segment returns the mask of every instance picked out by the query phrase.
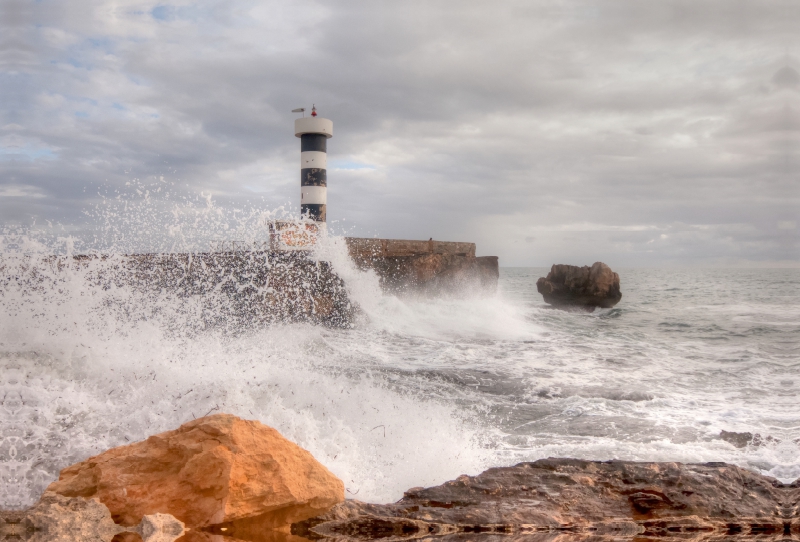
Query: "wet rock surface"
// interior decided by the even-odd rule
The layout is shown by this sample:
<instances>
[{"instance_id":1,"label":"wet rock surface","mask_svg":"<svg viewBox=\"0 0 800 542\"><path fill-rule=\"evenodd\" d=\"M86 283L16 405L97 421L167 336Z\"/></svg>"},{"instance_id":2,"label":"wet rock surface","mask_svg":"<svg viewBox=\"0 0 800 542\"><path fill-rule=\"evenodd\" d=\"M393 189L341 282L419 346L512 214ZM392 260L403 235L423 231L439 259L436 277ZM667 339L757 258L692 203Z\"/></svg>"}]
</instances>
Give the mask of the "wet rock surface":
<instances>
[{"instance_id":1,"label":"wet rock surface","mask_svg":"<svg viewBox=\"0 0 800 542\"><path fill-rule=\"evenodd\" d=\"M547 276L539 278L537 282L537 290L543 297L545 302L559 308L579 308L589 310L593 310L598 307L603 308L610 308L616 305L621 299L619 274L613 272L607 265L601 262L595 262L591 267L587 266L582 267L560 264L553 265Z\"/></svg>"},{"instance_id":2,"label":"wet rock surface","mask_svg":"<svg viewBox=\"0 0 800 542\"><path fill-rule=\"evenodd\" d=\"M744 448L750 446L755 447L762 446L766 444L777 443L781 441L769 435L763 437L760 433L740 432L731 432L723 430L719 434L720 439L728 442L738 448Z\"/></svg>"},{"instance_id":3,"label":"wet rock surface","mask_svg":"<svg viewBox=\"0 0 800 542\"><path fill-rule=\"evenodd\" d=\"M79 497L67 497L46 491L41 500L33 508L23 511L0 511L0 540L14 540L30 542L109 542L113 540L123 540L127 537L144 542L172 542L184 535L184 524L167 514L157 514L144 517L138 526L125 528L115 524L107 507L95 499L86 499Z\"/></svg>"},{"instance_id":4,"label":"wet rock surface","mask_svg":"<svg viewBox=\"0 0 800 542\"><path fill-rule=\"evenodd\" d=\"M139 524L134 531L142 538L144 542L171 542L184 535L185 529L185 525L170 514L158 513L144 516Z\"/></svg>"},{"instance_id":5,"label":"wet rock surface","mask_svg":"<svg viewBox=\"0 0 800 542\"><path fill-rule=\"evenodd\" d=\"M217 414L189 422L178 429L153 436L141 442L112 449L63 470L58 480L49 486L48 490L69 497L96 498L108 507L115 522L124 525L135 525L143 516L158 513L168 513L193 528L215 525L245 531L251 524L262 530L280 528L321 513L344 499L344 484L313 458L310 453L284 438L275 430L256 421L247 421L228 414Z\"/></svg>"},{"instance_id":6,"label":"wet rock surface","mask_svg":"<svg viewBox=\"0 0 800 542\"><path fill-rule=\"evenodd\" d=\"M379 539L386 541L416 539L444 541L503 542L600 542L623 541L639 542L667 538L701 542L778 541L800 540L800 481L788 485L725 463L686 464L674 463L600 462L553 458L504 468L494 468L476 476L463 476L434 488L410 488L401 500L392 504L369 504L353 500L341 502L315 517L295 521L288 530L255 516L248 522L228 522L185 531L182 523L168 514L147 514L137 526L125 528L114 524L110 511L98 501L46 493L38 505L27 512L0 512L0 540L106 542L288 542L328 539L339 542Z\"/></svg>"},{"instance_id":7,"label":"wet rock surface","mask_svg":"<svg viewBox=\"0 0 800 542\"><path fill-rule=\"evenodd\" d=\"M721 463L691 464L670 463L598 462L564 459L547 459L505 468L493 468L475 477L464 476L436 487L410 489L397 504L379 505L350 501L338 505L324 515L293 525L293 533L304 536L339 538L343 539L448 537L479 533L509 536L581 533L615 538L677 536L681 537L751 535L793 538L800 533L799 490L796 484L786 486L775 480L734 466Z\"/></svg>"},{"instance_id":8,"label":"wet rock surface","mask_svg":"<svg viewBox=\"0 0 800 542\"><path fill-rule=\"evenodd\" d=\"M22 540L41 542L47 541L60 542L84 541L95 542L109 541L114 535L123 530L115 524L108 509L96 500L87 500L80 498L70 498L46 492L40 501L32 509L22 512L0 512L0 535L5 535L1 539L12 540L17 537Z\"/></svg>"}]
</instances>

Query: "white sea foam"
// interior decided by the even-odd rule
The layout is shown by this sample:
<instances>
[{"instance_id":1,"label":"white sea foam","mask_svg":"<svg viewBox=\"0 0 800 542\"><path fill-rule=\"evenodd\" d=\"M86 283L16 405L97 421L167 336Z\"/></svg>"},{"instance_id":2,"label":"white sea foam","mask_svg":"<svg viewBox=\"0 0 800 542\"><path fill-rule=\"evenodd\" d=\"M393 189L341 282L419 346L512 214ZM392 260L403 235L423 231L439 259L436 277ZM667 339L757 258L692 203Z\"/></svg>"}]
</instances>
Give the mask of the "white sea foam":
<instances>
[{"instance_id":1,"label":"white sea foam","mask_svg":"<svg viewBox=\"0 0 800 542\"><path fill-rule=\"evenodd\" d=\"M4 333L2 339L3 390L5 394L3 425L5 446L15 448L4 463L4 477L15 477L16 484L5 485L4 506L28 505L56 474L58 469L106 448L138 440L211 412L229 412L274 426L286 436L306 448L344 480L350 493L369 500L388 500L413 484L438 482L465 472L473 472L491 462L471 421L449 404L391 390L369 370L353 371L346 354L328 345L328 331L308 326L285 326L232 337L208 335L186 339L167 337L148 324L100 339L87 333L68 331L16 341ZM434 434L436 446L430 446Z\"/></svg>"},{"instance_id":2,"label":"white sea foam","mask_svg":"<svg viewBox=\"0 0 800 542\"><path fill-rule=\"evenodd\" d=\"M618 308L589 315L545 309L535 291L535 279L547 270L503 270L497 296L415 300L382 295L377 276L354 268L342 239L333 235L321 243L316 257L331 262L364 314L355 329L337 330L299 324L235 330L205 327L202 313L209 307L168 292L142 292L105 280L121 256L58 268L46 255L91 249L64 236L6 234L2 241L0 308L0 478L0 508L30 505L61 468L113 446L132 442L211 412L228 412L267 423L309 450L345 482L350 497L385 502L395 500L409 487L435 484L489 467L550 456L608 459L733 462L789 481L800 476L798 396L800 369L794 356L800 334L796 319L800 282L791 272L621 270L624 297ZM151 246L205 251L207 239L227 233L244 242L265 234L258 221L276 214L256 209L232 217L204 199L195 204L184 202L166 215L145 203L124 219L130 228L165 234ZM721 431L760 433L761 441L740 449L719 437ZM127 233L121 248L105 239L105 254L133 253L141 243ZM112 213L127 213L119 202ZM760 289L747 289L757 279Z\"/></svg>"},{"instance_id":3,"label":"white sea foam","mask_svg":"<svg viewBox=\"0 0 800 542\"><path fill-rule=\"evenodd\" d=\"M360 356L350 333L306 325L283 325L231 333L219 330L196 331L192 302L166 293L148 294L93 280L113 271L119 257L60 266L29 253L5 253L2 264L13 281L3 292L0 332L0 367L2 371L3 412L0 416L3 488L0 507L19 507L31 504L61 468L108 448L138 440L212 412L228 412L264 422L307 449L346 482L348 494L367 500L391 500L413 485L438 483L465 472L475 472L493 463L491 449L481 445L482 434L472 416L444 400L393 389ZM352 269L342 271L352 285L353 297L364 306L379 306L375 278Z\"/></svg>"}]
</instances>

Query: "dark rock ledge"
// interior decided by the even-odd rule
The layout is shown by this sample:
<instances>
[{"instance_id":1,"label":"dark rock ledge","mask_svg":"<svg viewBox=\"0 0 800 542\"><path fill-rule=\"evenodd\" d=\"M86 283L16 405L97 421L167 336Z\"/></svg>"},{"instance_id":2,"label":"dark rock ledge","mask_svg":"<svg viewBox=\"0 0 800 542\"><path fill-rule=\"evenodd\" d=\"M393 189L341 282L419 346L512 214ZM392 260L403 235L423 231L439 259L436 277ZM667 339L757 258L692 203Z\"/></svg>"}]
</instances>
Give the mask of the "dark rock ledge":
<instances>
[{"instance_id":1,"label":"dark rock ledge","mask_svg":"<svg viewBox=\"0 0 800 542\"><path fill-rule=\"evenodd\" d=\"M800 483L785 485L776 480L724 463L687 464L675 463L602 462L567 459L546 459L505 468L494 468L474 477L464 476L436 487L410 489L397 503L384 505L368 504L353 500L338 504L326 514L293 525L291 533L309 538L364 539L403 539L435 537L460 538L467 535L543 537L549 539L563 535L568 537L637 538L675 536L685 539L703 539L738 536L797 540L800 533Z\"/></svg>"}]
</instances>

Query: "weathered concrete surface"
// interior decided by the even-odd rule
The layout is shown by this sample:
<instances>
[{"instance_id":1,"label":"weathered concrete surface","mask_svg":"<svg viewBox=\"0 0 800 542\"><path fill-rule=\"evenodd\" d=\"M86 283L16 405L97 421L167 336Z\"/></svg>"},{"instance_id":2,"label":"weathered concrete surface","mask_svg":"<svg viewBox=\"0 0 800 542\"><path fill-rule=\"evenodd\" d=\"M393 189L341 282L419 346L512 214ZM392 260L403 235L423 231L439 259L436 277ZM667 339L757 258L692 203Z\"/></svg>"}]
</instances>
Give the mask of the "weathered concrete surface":
<instances>
[{"instance_id":1,"label":"weathered concrete surface","mask_svg":"<svg viewBox=\"0 0 800 542\"><path fill-rule=\"evenodd\" d=\"M559 308L568 308L573 307L592 310L597 307L610 308L617 304L621 298L619 274L615 273L605 264L601 262L595 262L591 267L587 266L582 267L560 264L553 265L547 276L539 278L537 282L537 289L543 296L545 302Z\"/></svg>"},{"instance_id":2,"label":"weathered concrete surface","mask_svg":"<svg viewBox=\"0 0 800 542\"><path fill-rule=\"evenodd\" d=\"M157 514L144 517L139 525L128 529L115 524L108 508L96 499L85 499L81 497L67 497L50 492L46 492L35 506L29 510L13 512L0 512L0 540L23 540L29 542L110 542L124 537L119 536L129 533L133 538L146 542L172 542L184 534L184 525L169 514Z\"/></svg>"},{"instance_id":3,"label":"weathered concrete surface","mask_svg":"<svg viewBox=\"0 0 800 542\"><path fill-rule=\"evenodd\" d=\"M396 294L420 294L425 295L456 294L493 292L496 288L499 273L497 256L475 257L475 243L401 240L358 238L346 238L349 254L359 268L375 270L385 291Z\"/></svg>"},{"instance_id":4,"label":"weathered concrete surface","mask_svg":"<svg viewBox=\"0 0 800 542\"><path fill-rule=\"evenodd\" d=\"M473 243L436 241L432 239L427 241L390 239L360 238L345 238L351 257L360 259L378 257L403 257L424 254L439 254L456 255L475 258L477 246Z\"/></svg>"},{"instance_id":5,"label":"weathered concrete surface","mask_svg":"<svg viewBox=\"0 0 800 542\"><path fill-rule=\"evenodd\" d=\"M228 414L217 414L186 423L178 429L150 437L144 441L112 449L63 470L58 480L49 486L47 490L70 497L97 498L110 509L113 520L123 525L134 525L146 514L169 513L192 528L214 525L244 531L253 523L261 530L287 528L290 524L319 514L344 499L344 485L308 452L284 438L275 430L256 421L247 421Z\"/></svg>"},{"instance_id":6,"label":"weathered concrete surface","mask_svg":"<svg viewBox=\"0 0 800 542\"><path fill-rule=\"evenodd\" d=\"M50 265L63 266L76 262L92 273L91 279L102 285L129 287L144 293L168 292L183 297L194 297L201 306L200 314L206 326L215 327L243 328L278 323L308 322L334 327L351 327L354 321L356 308L349 300L344 282L334 272L330 264L313 260L301 252L238 251L229 252L157 254L144 254L121 256L76 256L70 259L62 257L53 257Z\"/></svg>"},{"instance_id":7,"label":"weathered concrete surface","mask_svg":"<svg viewBox=\"0 0 800 542\"><path fill-rule=\"evenodd\" d=\"M436 487L410 489L397 504L379 505L350 501L338 505L325 514L293 526L293 532L299 535L349 539L387 537L402 538L455 535L461 533L486 533L518 535L552 532L587 533L620 537L680 536L741 534L787 536L800 535L799 484L785 486L773 479L730 465L720 463L692 464L669 463L599 462L564 459L547 459L505 468L493 468L475 477L464 476Z\"/></svg>"},{"instance_id":8,"label":"weathered concrete surface","mask_svg":"<svg viewBox=\"0 0 800 542\"><path fill-rule=\"evenodd\" d=\"M0 281L8 287L24 289L44 289L58 286L60 272L67 270L83 274L86 281L105 290L129 289L156 302L164 296L175 297L185 304L177 312L191 317L177 317L176 327L221 328L235 332L278 323L313 323L332 327L351 328L355 323L359 309L349 298L346 285L328 262L318 261L304 251L234 250L226 252L114 255L55 256L22 264L12 271L4 268ZM358 267L376 270L385 291L398 294L438 295L444 293L459 295L495 291L499 275L497 257L475 257L475 245L471 243L366 239L347 238L347 247ZM116 302L121 314L130 314L130 300Z\"/></svg>"}]
</instances>

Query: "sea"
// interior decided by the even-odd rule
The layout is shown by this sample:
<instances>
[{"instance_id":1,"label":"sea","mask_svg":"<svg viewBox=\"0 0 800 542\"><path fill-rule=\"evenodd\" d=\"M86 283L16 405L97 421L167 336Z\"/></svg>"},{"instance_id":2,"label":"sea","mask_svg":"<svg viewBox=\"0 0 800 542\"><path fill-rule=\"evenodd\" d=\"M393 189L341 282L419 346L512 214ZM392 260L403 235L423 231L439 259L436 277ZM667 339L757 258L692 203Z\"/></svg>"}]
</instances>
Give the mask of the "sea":
<instances>
[{"instance_id":1,"label":"sea","mask_svg":"<svg viewBox=\"0 0 800 542\"><path fill-rule=\"evenodd\" d=\"M341 239L333 238L315 257L332 262L361 311L352 329L337 329L308 324L282 324L234 330L201 326L191 302L164 291L148 296L96 278L115 269L115 256L96 260L87 268L58 267L42 243L7 243L0 261L0 508L22 508L33 504L63 468L112 447L134 442L211 413L230 413L267 424L306 449L345 482L347 497L372 502L395 502L408 487L436 485L461 475L548 457L638 461L729 462L788 482L800 478L800 271L788 269L684 269L618 268L623 296L618 306L589 313L555 310L544 304L535 284L549 269L501 267L497 292L481 295L471 292L440 298L399 297L382 293L375 273L358 271L349 262Z\"/></svg>"}]
</instances>

